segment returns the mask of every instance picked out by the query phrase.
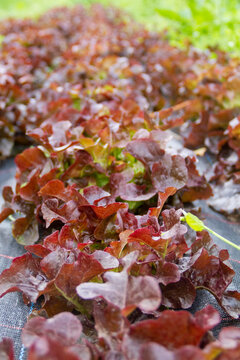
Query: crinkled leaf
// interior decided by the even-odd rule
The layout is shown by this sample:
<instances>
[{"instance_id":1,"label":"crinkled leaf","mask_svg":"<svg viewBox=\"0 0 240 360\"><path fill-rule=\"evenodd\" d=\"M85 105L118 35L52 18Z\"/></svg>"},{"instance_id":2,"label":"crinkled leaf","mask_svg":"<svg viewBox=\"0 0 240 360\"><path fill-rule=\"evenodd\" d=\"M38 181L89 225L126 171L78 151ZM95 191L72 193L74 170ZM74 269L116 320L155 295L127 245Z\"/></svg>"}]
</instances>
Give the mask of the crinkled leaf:
<instances>
[{"instance_id":1,"label":"crinkled leaf","mask_svg":"<svg viewBox=\"0 0 240 360\"><path fill-rule=\"evenodd\" d=\"M127 270L130 264L127 259L125 262L125 268L121 273L111 272L104 273L104 278L105 282L103 284L93 283L86 283L80 284L77 288L77 292L80 297L84 299L93 299L98 297L102 297L108 302L120 308L123 314L127 314L132 311L138 306L142 311L149 312L155 310L159 307L161 300L161 293L157 281L153 278L149 276L142 276L134 277L128 275Z\"/></svg>"},{"instance_id":2,"label":"crinkled leaf","mask_svg":"<svg viewBox=\"0 0 240 360\"><path fill-rule=\"evenodd\" d=\"M161 286L163 297L162 304L167 307L169 308L178 309L185 309L190 308L194 301L196 296L196 291L194 286L189 279L182 277L178 282L170 283L165 286Z\"/></svg>"},{"instance_id":3,"label":"crinkled leaf","mask_svg":"<svg viewBox=\"0 0 240 360\"><path fill-rule=\"evenodd\" d=\"M107 270L107 269L116 268L119 264L118 260L109 254L105 252L101 251L96 251L91 255L80 252L76 261L72 263L65 263L62 267L56 278L55 283L58 289L59 289L70 298L76 295L76 288L79 284L84 283L90 280L94 277L101 274Z\"/></svg>"},{"instance_id":4,"label":"crinkled leaf","mask_svg":"<svg viewBox=\"0 0 240 360\"><path fill-rule=\"evenodd\" d=\"M113 304L105 302L102 300L94 302L94 313L95 327L98 333L98 337L105 340L110 347L115 347L116 345L118 336L122 334L129 325L127 320L123 316L119 308Z\"/></svg>"},{"instance_id":5,"label":"crinkled leaf","mask_svg":"<svg viewBox=\"0 0 240 360\"><path fill-rule=\"evenodd\" d=\"M223 295L221 299L221 304L228 314L234 318L238 319L240 315L240 294L238 291L234 291L228 290Z\"/></svg>"},{"instance_id":6,"label":"crinkled leaf","mask_svg":"<svg viewBox=\"0 0 240 360\"><path fill-rule=\"evenodd\" d=\"M36 219L32 218L22 217L24 218L19 218L15 220L13 224L12 231L14 237L17 241L19 243L23 245L31 245L37 242L39 238L38 223Z\"/></svg>"},{"instance_id":7,"label":"crinkled leaf","mask_svg":"<svg viewBox=\"0 0 240 360\"><path fill-rule=\"evenodd\" d=\"M230 267L225 264L218 258L214 256L209 255L206 249L202 248L191 258L188 265L189 269L183 273L184 276L190 279L193 284L197 287L203 287L208 289L219 297L221 297L225 290L231 282L235 273Z\"/></svg>"},{"instance_id":8,"label":"crinkled leaf","mask_svg":"<svg viewBox=\"0 0 240 360\"><path fill-rule=\"evenodd\" d=\"M82 327L80 322L77 317L72 314L68 312L63 312L57 315L56 315L50 319L46 319L42 317L35 317L28 321L24 328L22 335L22 340L24 344L27 348L31 347L39 338L44 337L50 338L59 342L65 346L70 346L75 344L78 340L82 332Z\"/></svg>"},{"instance_id":9,"label":"crinkled leaf","mask_svg":"<svg viewBox=\"0 0 240 360\"><path fill-rule=\"evenodd\" d=\"M3 338L1 342L0 343L0 358L3 360L14 360L15 358L14 354L14 350L12 340L11 340L7 338Z\"/></svg>"},{"instance_id":10,"label":"crinkled leaf","mask_svg":"<svg viewBox=\"0 0 240 360\"><path fill-rule=\"evenodd\" d=\"M48 284L48 281L43 273L40 268L40 259L35 258L30 254L27 253L20 257L14 259L10 268L3 271L0 277L0 293L1 297L7 293L17 291L21 291L24 295L29 301L35 302L41 293L43 293L46 288Z\"/></svg>"},{"instance_id":11,"label":"crinkled leaf","mask_svg":"<svg viewBox=\"0 0 240 360\"><path fill-rule=\"evenodd\" d=\"M175 312L168 310L162 312L157 319L144 320L130 326L129 333L124 336L124 346L128 353L128 358L138 358L141 344L152 342L159 344L170 350L181 348L182 346L189 345L198 346L205 333L219 323L220 318L216 310L210 305L196 313L195 316L186 311L181 311Z\"/></svg>"},{"instance_id":12,"label":"crinkled leaf","mask_svg":"<svg viewBox=\"0 0 240 360\"><path fill-rule=\"evenodd\" d=\"M171 156L167 154L165 156L153 165L152 170L152 178L154 187L159 191L165 192L168 187L174 187L178 189L182 188L187 182L188 178L188 174L184 158L179 155L175 155Z\"/></svg>"}]
</instances>

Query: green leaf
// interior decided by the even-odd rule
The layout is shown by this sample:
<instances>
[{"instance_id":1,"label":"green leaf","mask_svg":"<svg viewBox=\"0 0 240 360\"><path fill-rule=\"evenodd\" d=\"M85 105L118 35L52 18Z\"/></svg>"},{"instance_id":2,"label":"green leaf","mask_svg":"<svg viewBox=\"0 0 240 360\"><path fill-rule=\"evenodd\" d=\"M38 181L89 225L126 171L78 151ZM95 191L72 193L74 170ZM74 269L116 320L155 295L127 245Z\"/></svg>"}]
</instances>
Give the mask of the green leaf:
<instances>
[{"instance_id":1,"label":"green leaf","mask_svg":"<svg viewBox=\"0 0 240 360\"><path fill-rule=\"evenodd\" d=\"M194 215L190 213L184 213L185 217L185 219L187 223L193 230L197 231L201 231L205 229L205 225L204 224L199 218Z\"/></svg>"},{"instance_id":2,"label":"green leaf","mask_svg":"<svg viewBox=\"0 0 240 360\"><path fill-rule=\"evenodd\" d=\"M240 246L236 244L225 238L211 229L206 226L199 218L194 215L190 213L188 213L183 210L182 211L185 217L181 217L180 220L182 221L186 221L189 226L190 227L194 230L197 231L201 231L205 229L206 230L214 235L224 242L233 247L239 250L240 250Z\"/></svg>"},{"instance_id":3,"label":"green leaf","mask_svg":"<svg viewBox=\"0 0 240 360\"><path fill-rule=\"evenodd\" d=\"M96 173L95 176L96 181L96 185L100 187L103 187L108 184L109 180L109 176L108 178L105 174L100 173Z\"/></svg>"},{"instance_id":4,"label":"green leaf","mask_svg":"<svg viewBox=\"0 0 240 360\"><path fill-rule=\"evenodd\" d=\"M120 161L118 160L123 160L124 158L123 150L124 149L120 148L115 147L114 150L113 148L111 153L116 159L116 160Z\"/></svg>"},{"instance_id":5,"label":"green leaf","mask_svg":"<svg viewBox=\"0 0 240 360\"><path fill-rule=\"evenodd\" d=\"M142 201L125 201L127 202L129 206L129 210L132 211L136 210L137 208L141 206L144 202Z\"/></svg>"},{"instance_id":6,"label":"green leaf","mask_svg":"<svg viewBox=\"0 0 240 360\"><path fill-rule=\"evenodd\" d=\"M1 46L3 41L5 37L5 35L4 37L1 33L0 35L0 46Z\"/></svg>"},{"instance_id":7,"label":"green leaf","mask_svg":"<svg viewBox=\"0 0 240 360\"><path fill-rule=\"evenodd\" d=\"M81 110L81 99L79 98L74 98L73 101L73 108L79 111Z\"/></svg>"},{"instance_id":8,"label":"green leaf","mask_svg":"<svg viewBox=\"0 0 240 360\"><path fill-rule=\"evenodd\" d=\"M185 22L186 20L183 16L179 15L180 14L174 11L169 9L156 9L156 12L163 17L168 19L174 21L181 23Z\"/></svg>"}]
</instances>

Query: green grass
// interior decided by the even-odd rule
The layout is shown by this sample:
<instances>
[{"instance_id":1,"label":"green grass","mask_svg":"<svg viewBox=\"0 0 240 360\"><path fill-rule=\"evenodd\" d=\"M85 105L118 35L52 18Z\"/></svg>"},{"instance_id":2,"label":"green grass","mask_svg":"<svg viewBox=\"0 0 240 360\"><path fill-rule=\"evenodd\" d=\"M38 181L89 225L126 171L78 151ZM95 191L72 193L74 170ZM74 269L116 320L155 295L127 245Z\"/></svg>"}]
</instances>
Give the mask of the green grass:
<instances>
[{"instance_id":1,"label":"green grass","mask_svg":"<svg viewBox=\"0 0 240 360\"><path fill-rule=\"evenodd\" d=\"M98 0L105 5L113 5L121 7L128 11L134 16L136 20L143 23L150 29L161 29L168 28L169 36L172 44L179 46L184 46L189 39L197 48L203 49L209 46L213 46L217 45L224 50L232 52L235 54L240 54L240 0L141 0ZM35 17L51 7L66 5L73 5L79 2L86 4L91 4L95 0L40 0L36 1L30 0L0 0L0 18L12 16L17 17Z\"/></svg>"}]
</instances>

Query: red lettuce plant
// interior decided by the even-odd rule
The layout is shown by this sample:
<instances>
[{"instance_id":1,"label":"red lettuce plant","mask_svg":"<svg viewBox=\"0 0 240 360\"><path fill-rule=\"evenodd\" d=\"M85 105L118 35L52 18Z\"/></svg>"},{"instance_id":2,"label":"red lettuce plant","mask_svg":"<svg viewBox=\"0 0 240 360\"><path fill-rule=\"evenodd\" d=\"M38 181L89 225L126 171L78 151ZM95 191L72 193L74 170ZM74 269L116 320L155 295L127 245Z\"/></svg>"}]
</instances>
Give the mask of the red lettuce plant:
<instances>
[{"instance_id":1,"label":"red lettuce plant","mask_svg":"<svg viewBox=\"0 0 240 360\"><path fill-rule=\"evenodd\" d=\"M12 265L0 274L0 295L20 290L26 303L38 302L41 309L34 312L23 332L23 343L29 349L28 360L160 359L183 360L240 359L240 337L238 328L222 329L218 339L210 341L209 331L221 321L217 312L210 305L193 315L186 311L193 305L198 289L207 289L230 316L237 319L240 312L240 293L230 287L235 273L228 262L229 252L218 248L203 227L192 233L182 221L193 201L209 199L211 206L237 220L239 204L230 200L225 207L224 198L230 189L235 197L239 196L239 110L237 99L239 61L217 51L216 61L190 48L184 51L171 47L161 34L152 34L137 24L126 22L125 16L120 11L93 6L90 11L78 6L72 9L60 9L49 12L36 21L24 20L2 21L0 31L4 37L0 53L0 151L2 159L9 156L14 145L30 146L16 156L16 186L14 190L7 186L2 190L5 204L0 216L0 221L11 218L13 235L19 243L25 246L26 254L13 260ZM212 156L212 171L205 174L198 169L197 155L206 152ZM13 359L12 344L4 338L0 346L0 353L5 358Z\"/></svg>"}]
</instances>

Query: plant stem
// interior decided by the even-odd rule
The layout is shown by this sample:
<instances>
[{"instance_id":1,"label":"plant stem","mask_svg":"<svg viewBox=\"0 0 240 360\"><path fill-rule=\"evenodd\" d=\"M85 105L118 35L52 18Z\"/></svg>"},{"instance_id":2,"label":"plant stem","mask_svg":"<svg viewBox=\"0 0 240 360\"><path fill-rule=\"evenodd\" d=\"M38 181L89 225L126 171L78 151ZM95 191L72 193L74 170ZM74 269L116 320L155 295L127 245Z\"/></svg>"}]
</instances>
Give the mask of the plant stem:
<instances>
[{"instance_id":1,"label":"plant stem","mask_svg":"<svg viewBox=\"0 0 240 360\"><path fill-rule=\"evenodd\" d=\"M205 229L206 230L220 239L229 245L237 249L238 250L240 250L240 246L236 244L225 238L206 226L204 223L202 223L204 222L194 215L190 213L188 213L182 209L182 213L185 215L180 217L180 221L186 221L189 227L196 231L201 231Z\"/></svg>"},{"instance_id":2,"label":"plant stem","mask_svg":"<svg viewBox=\"0 0 240 360\"><path fill-rule=\"evenodd\" d=\"M76 310L77 310L82 314L87 315L85 316L89 317L89 315L87 311L85 309L78 301L73 298L68 297L56 284L54 284L56 288L64 298L70 302L74 305Z\"/></svg>"},{"instance_id":3,"label":"plant stem","mask_svg":"<svg viewBox=\"0 0 240 360\"><path fill-rule=\"evenodd\" d=\"M217 233L206 226L204 224L205 229L217 237L221 240L235 248L239 250L240 250L240 246L238 246L238 245L234 243L229 240L228 240L222 236Z\"/></svg>"}]
</instances>

